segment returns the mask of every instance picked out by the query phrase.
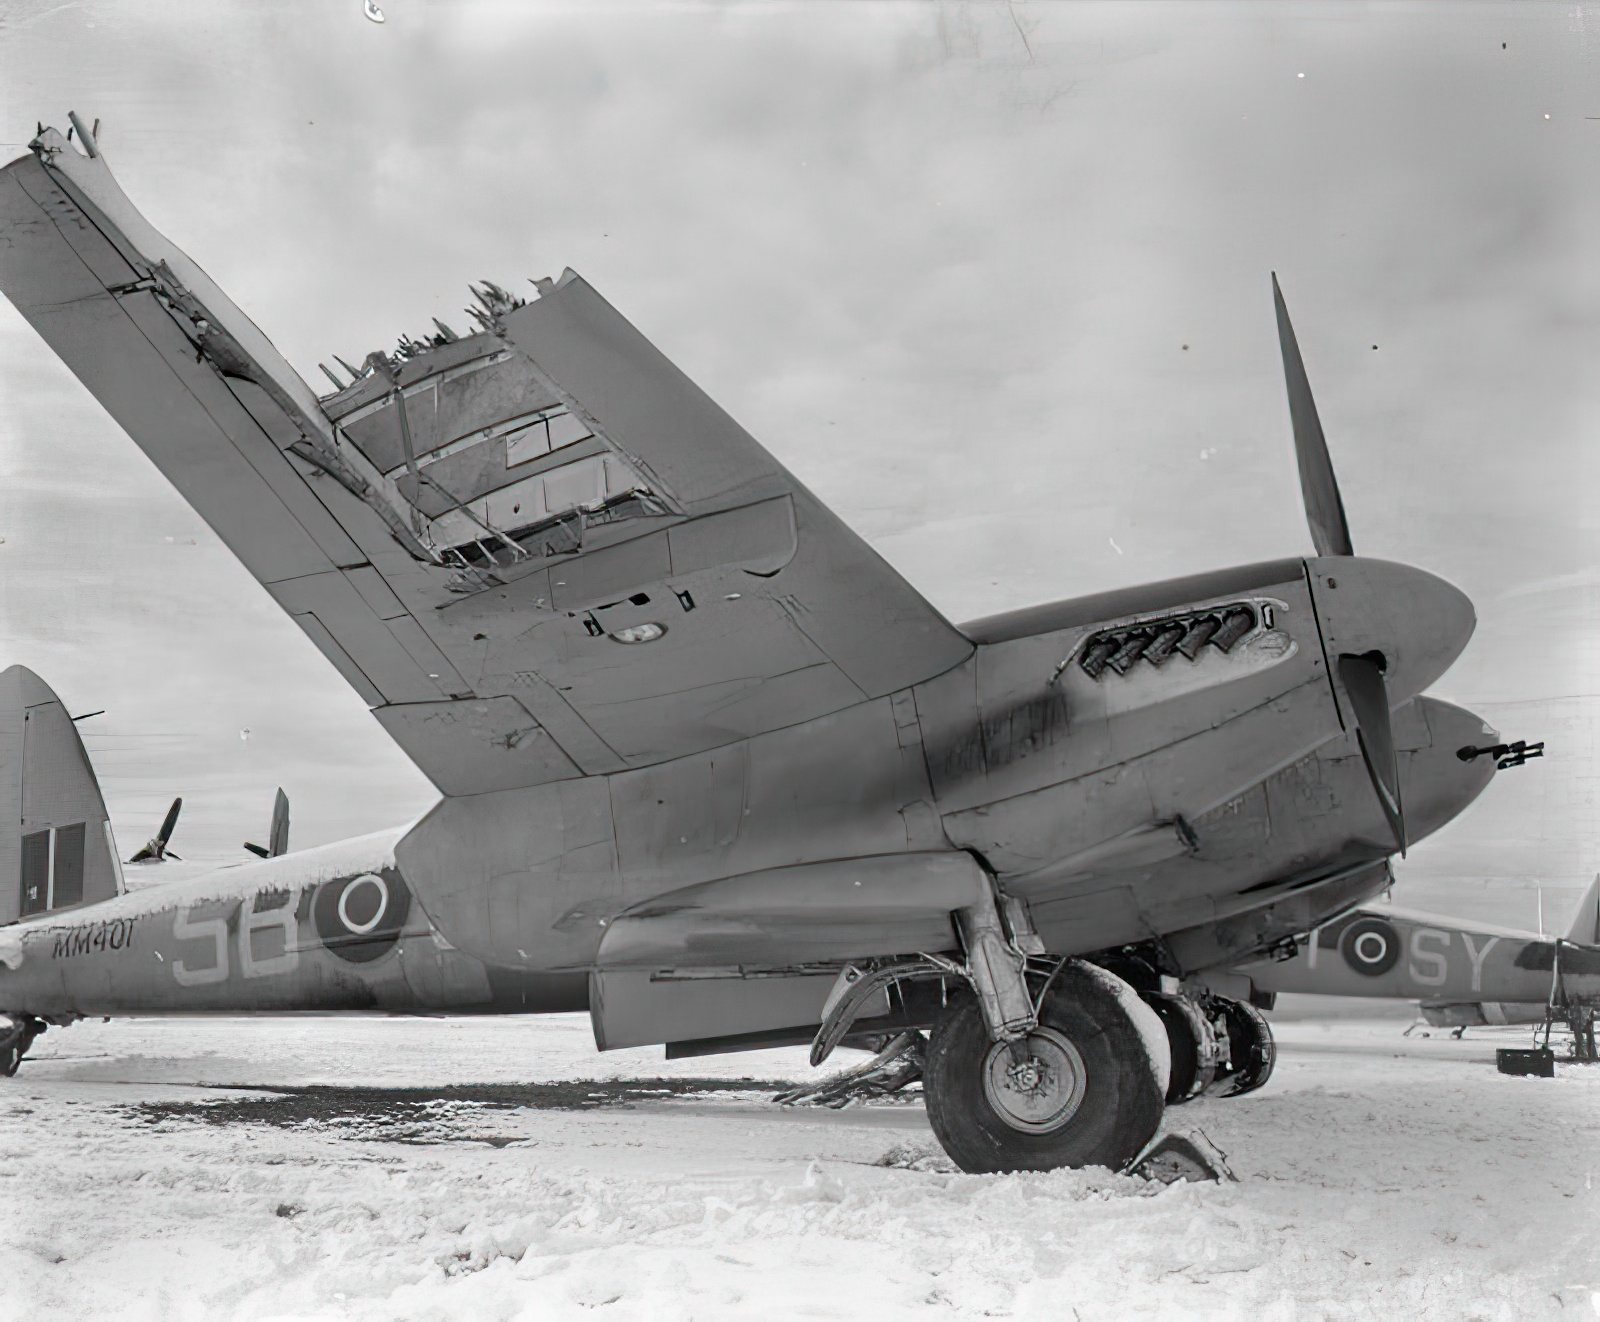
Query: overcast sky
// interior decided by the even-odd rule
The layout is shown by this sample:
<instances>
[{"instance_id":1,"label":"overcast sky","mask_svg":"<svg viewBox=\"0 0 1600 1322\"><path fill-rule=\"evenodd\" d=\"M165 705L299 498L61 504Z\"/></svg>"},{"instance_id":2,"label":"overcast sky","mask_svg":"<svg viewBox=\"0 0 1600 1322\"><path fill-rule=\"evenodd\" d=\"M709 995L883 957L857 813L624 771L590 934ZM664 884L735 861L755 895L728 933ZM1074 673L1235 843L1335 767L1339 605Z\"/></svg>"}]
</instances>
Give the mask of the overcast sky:
<instances>
[{"instance_id":1,"label":"overcast sky","mask_svg":"<svg viewBox=\"0 0 1600 1322\"><path fill-rule=\"evenodd\" d=\"M1081 4L501 5L385 0L382 27L348 3L0 3L0 157L20 155L36 123L100 118L102 147L131 199L229 291L315 386L331 353L351 360L459 314L470 278L509 286L573 266L955 620L1125 584L1307 551L1267 278L1279 272L1303 346L1359 552L1423 565L1464 587L1479 611L1478 636L1436 691L1479 709L1511 737L1549 738L1549 760L1497 779L1476 808L1401 865L1409 900L1532 921L1531 882L1574 888L1600 867L1594 754L1600 558L1596 497L1600 329L1600 13L1575 6L1364 7ZM74 710L109 709L83 725L126 853L153 830L171 794L187 798L176 845L218 859L264 832L274 786L291 793L298 846L406 820L435 796L343 682L20 319L0 301L0 661L35 667Z\"/></svg>"}]
</instances>

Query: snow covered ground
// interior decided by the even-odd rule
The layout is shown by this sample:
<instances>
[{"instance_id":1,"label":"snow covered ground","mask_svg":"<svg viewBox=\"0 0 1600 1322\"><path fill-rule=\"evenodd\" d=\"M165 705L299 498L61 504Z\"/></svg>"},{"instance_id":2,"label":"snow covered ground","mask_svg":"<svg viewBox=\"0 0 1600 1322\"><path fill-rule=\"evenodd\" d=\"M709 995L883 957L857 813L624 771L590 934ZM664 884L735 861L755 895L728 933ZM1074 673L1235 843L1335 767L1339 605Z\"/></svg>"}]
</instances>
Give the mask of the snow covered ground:
<instances>
[{"instance_id":1,"label":"snow covered ground","mask_svg":"<svg viewBox=\"0 0 1600 1322\"><path fill-rule=\"evenodd\" d=\"M1199 1126L1227 1152L1239 1184L1158 1186L1101 1171L976 1178L950 1172L916 1103L835 1112L783 1111L736 1081L806 1078L800 1050L663 1063L658 1050L594 1054L586 1018L423 1020L322 1017L293 1020L126 1020L50 1031L14 1079L0 1082L0 1317L162 1319L665 1319L1008 1317L1572 1319L1600 1314L1600 1067L1561 1067L1555 1081L1499 1077L1493 1047L1526 1042L1526 1032L1402 1038L1398 1020L1280 1021L1281 1062L1273 1082L1250 1098L1200 1102L1168 1112L1172 1127ZM670 1081L697 1078L711 1091L674 1097ZM648 1088L656 1099L608 1104Z\"/></svg>"}]
</instances>

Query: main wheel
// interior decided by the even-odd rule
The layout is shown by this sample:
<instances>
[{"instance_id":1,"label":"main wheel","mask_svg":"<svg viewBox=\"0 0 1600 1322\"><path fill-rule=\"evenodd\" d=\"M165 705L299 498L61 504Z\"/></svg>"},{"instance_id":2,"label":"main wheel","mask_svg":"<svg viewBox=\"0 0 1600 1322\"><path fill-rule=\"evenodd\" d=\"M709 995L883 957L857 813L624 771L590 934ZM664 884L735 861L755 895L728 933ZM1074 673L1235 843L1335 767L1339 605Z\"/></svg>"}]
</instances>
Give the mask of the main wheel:
<instances>
[{"instance_id":1,"label":"main wheel","mask_svg":"<svg viewBox=\"0 0 1600 1322\"><path fill-rule=\"evenodd\" d=\"M1269 1080L1275 1064L1275 1042L1268 1022L1256 1008L1245 1002L1220 997L1215 1000L1226 1028L1229 1046L1229 1072L1214 1085L1213 1092L1220 1097L1238 1096L1258 1089Z\"/></svg>"},{"instance_id":2,"label":"main wheel","mask_svg":"<svg viewBox=\"0 0 1600 1322\"><path fill-rule=\"evenodd\" d=\"M1214 1036L1197 1006L1187 997L1162 994L1148 994L1144 999L1161 1021L1166 1031L1171 1057L1171 1067L1165 1099L1167 1106L1181 1104L1204 1092L1215 1077Z\"/></svg>"},{"instance_id":3,"label":"main wheel","mask_svg":"<svg viewBox=\"0 0 1600 1322\"><path fill-rule=\"evenodd\" d=\"M1124 982L1101 969L1074 961L1059 972L1041 1009L1038 1026L1021 1050L990 1040L977 1001L969 996L952 1002L930 1036L923 1081L929 1122L945 1151L965 1172L986 1173L1100 1165L1119 1170L1143 1149L1160 1125L1166 1082L1165 1035L1153 1013Z\"/></svg>"}]
</instances>

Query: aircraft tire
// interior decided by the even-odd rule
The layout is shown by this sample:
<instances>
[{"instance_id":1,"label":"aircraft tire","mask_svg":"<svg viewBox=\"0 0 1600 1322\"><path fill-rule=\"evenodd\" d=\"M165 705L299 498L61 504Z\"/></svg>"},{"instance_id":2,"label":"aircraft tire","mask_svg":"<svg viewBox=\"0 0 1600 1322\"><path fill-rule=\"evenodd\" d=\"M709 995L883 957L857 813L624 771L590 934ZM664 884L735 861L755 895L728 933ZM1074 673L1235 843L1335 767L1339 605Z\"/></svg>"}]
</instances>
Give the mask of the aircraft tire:
<instances>
[{"instance_id":1,"label":"aircraft tire","mask_svg":"<svg viewBox=\"0 0 1600 1322\"><path fill-rule=\"evenodd\" d=\"M1238 1096L1257 1090L1269 1080L1275 1065L1275 1043L1270 1026L1259 1010L1245 1002L1219 997L1216 1001L1227 1029L1229 1044L1229 1074L1214 1087L1216 1095L1222 1097Z\"/></svg>"},{"instance_id":2,"label":"aircraft tire","mask_svg":"<svg viewBox=\"0 0 1600 1322\"><path fill-rule=\"evenodd\" d=\"M0 1034L0 1077L13 1077L17 1072L21 1062L36 1036L43 1032L45 1027L44 1022L28 1017L12 1020L10 1029Z\"/></svg>"},{"instance_id":3,"label":"aircraft tire","mask_svg":"<svg viewBox=\"0 0 1600 1322\"><path fill-rule=\"evenodd\" d=\"M1161 1084L1140 1031L1111 988L1080 964L1070 962L1058 975L1041 1010L1038 1029L1030 1039L1031 1064L1042 1064L1044 1077L1054 1085L1025 1091L1012 1084L1010 1047L990 1041L977 1001L968 995L953 1001L932 1031L924 1068L923 1084L929 1121L943 1148L964 1172L993 1173L1098 1165L1120 1170L1144 1148L1159 1126L1164 1107Z\"/></svg>"},{"instance_id":4,"label":"aircraft tire","mask_svg":"<svg viewBox=\"0 0 1600 1322\"><path fill-rule=\"evenodd\" d=\"M1171 1059L1171 1068L1165 1101L1168 1106L1182 1104L1203 1092L1212 1080L1212 1069L1202 1070L1202 1036L1206 1030L1200 1019L1200 1012L1190 1000L1177 996L1151 993L1143 997L1161 1020L1167 1033Z\"/></svg>"}]
</instances>

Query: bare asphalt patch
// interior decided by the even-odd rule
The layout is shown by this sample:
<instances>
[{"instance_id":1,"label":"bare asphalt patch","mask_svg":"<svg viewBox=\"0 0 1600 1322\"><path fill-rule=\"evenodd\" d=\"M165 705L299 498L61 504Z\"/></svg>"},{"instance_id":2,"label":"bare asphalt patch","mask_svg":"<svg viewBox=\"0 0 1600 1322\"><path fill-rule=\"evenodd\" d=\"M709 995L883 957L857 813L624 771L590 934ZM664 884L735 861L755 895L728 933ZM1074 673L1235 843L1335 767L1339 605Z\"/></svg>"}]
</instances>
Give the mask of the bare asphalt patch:
<instances>
[{"instance_id":1,"label":"bare asphalt patch","mask_svg":"<svg viewBox=\"0 0 1600 1322\"><path fill-rule=\"evenodd\" d=\"M515 1136L464 1132L461 1123L516 1109L582 1111L678 1098L704 1099L717 1094L752 1094L769 1096L788 1085L772 1080L682 1077L620 1080L570 1080L544 1083L460 1085L432 1088L227 1085L223 1091L249 1094L244 1096L139 1103L119 1108L129 1117L149 1124L185 1120L217 1125L262 1124L278 1127L323 1129L342 1137L418 1143L483 1142L501 1147L520 1140Z\"/></svg>"}]
</instances>

